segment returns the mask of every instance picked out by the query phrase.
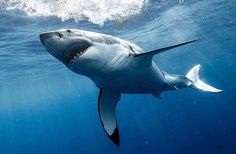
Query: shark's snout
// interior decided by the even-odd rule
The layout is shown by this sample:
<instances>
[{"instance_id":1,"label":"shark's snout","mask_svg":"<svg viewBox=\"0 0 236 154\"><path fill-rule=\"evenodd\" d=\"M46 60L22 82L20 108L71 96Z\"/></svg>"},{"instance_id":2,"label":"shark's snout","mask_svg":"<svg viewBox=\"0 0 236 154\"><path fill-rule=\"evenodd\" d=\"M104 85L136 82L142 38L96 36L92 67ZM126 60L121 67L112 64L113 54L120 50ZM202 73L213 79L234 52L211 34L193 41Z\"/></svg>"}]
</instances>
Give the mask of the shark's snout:
<instances>
[{"instance_id":1,"label":"shark's snout","mask_svg":"<svg viewBox=\"0 0 236 154\"><path fill-rule=\"evenodd\" d=\"M61 38L63 36L62 33L58 32L49 32L47 33L41 33L39 36L40 40L43 45L45 45L45 43L46 39L50 38L54 36L57 36Z\"/></svg>"}]
</instances>

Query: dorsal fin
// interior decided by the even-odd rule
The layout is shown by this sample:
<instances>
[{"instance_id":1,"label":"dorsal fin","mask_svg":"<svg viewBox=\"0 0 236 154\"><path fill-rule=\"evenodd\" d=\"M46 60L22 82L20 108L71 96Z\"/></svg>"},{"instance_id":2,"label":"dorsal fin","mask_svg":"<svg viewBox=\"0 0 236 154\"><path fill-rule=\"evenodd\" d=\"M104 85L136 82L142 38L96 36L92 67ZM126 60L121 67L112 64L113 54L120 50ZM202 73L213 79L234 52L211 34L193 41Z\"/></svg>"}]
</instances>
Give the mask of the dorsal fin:
<instances>
[{"instance_id":1,"label":"dorsal fin","mask_svg":"<svg viewBox=\"0 0 236 154\"><path fill-rule=\"evenodd\" d=\"M154 55L170 50L184 45L197 41L198 40L191 40L189 41L188 41L180 43L165 47L153 50L148 52L135 54L134 57L143 57L147 58L146 60L150 59L150 63Z\"/></svg>"}]
</instances>

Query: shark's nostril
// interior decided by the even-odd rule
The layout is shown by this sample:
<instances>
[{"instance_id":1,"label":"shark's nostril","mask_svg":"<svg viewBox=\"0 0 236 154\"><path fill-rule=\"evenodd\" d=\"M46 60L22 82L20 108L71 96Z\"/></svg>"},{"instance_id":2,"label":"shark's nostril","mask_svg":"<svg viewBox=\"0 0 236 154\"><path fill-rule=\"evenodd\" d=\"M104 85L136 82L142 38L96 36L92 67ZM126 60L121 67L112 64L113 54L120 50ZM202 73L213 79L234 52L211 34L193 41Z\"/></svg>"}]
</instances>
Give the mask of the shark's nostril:
<instances>
[{"instance_id":1,"label":"shark's nostril","mask_svg":"<svg viewBox=\"0 0 236 154\"><path fill-rule=\"evenodd\" d=\"M63 34L59 32L56 32L56 33L60 38L63 37Z\"/></svg>"},{"instance_id":2,"label":"shark's nostril","mask_svg":"<svg viewBox=\"0 0 236 154\"><path fill-rule=\"evenodd\" d=\"M54 33L55 32L50 32L48 33L43 33L39 35L40 39L40 40L44 46L44 44L46 39L50 38L56 35L58 35L61 39L62 35L62 34L58 32Z\"/></svg>"}]
</instances>

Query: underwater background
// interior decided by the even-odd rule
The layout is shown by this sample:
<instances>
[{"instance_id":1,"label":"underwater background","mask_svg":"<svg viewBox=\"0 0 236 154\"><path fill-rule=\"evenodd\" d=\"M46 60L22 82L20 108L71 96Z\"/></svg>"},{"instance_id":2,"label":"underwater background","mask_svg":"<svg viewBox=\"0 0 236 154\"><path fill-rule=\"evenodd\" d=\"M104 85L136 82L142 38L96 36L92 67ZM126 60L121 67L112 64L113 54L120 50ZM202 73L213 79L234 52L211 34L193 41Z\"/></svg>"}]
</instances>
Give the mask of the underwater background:
<instances>
[{"instance_id":1,"label":"underwater background","mask_svg":"<svg viewBox=\"0 0 236 154\"><path fill-rule=\"evenodd\" d=\"M236 2L232 0L155 0L47 0L0 0L0 154L49 154L107 153L111 154L124 153L187 154L236 154L236 149L236 49ZM74 28L104 33L116 36L131 41L147 51L187 40L200 39L195 43L155 56L154 61L166 72L177 74L186 74L188 70L197 64L201 64L202 68L200 74L202 79L211 85L225 91L219 94L205 93L188 88L178 91L163 92L161 96L161 100L157 100L150 95L123 95L116 109L119 126L121 142L120 148L113 144L106 135L100 123L97 111L97 99L99 90L90 79L79 75L72 72L49 54L41 44L38 37L39 33L63 28Z\"/></svg>"}]
</instances>

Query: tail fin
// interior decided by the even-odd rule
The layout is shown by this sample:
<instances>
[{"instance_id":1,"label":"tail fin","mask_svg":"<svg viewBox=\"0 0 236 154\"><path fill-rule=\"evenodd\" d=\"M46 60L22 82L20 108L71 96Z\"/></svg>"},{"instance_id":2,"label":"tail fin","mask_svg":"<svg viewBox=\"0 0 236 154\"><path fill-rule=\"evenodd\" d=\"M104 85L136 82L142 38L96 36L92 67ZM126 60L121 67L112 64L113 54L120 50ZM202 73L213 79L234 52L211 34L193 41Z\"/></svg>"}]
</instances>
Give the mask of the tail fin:
<instances>
[{"instance_id":1,"label":"tail fin","mask_svg":"<svg viewBox=\"0 0 236 154\"><path fill-rule=\"evenodd\" d=\"M192 84L189 86L192 88L207 92L218 93L223 91L221 90L216 88L209 85L205 83L201 80L200 81L199 72L200 68L200 64L195 66L187 73L186 77L192 81Z\"/></svg>"}]
</instances>

